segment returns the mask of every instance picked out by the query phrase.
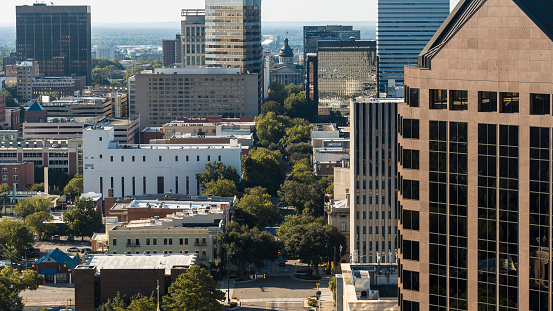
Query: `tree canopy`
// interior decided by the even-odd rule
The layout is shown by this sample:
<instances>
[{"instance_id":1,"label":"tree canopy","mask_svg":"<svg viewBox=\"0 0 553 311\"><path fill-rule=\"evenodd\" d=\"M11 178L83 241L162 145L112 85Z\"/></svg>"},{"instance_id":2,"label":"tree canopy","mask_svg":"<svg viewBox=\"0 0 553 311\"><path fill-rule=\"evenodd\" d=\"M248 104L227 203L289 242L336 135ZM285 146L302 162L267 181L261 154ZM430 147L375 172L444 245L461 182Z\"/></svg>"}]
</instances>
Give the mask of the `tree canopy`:
<instances>
[{"instance_id":1,"label":"tree canopy","mask_svg":"<svg viewBox=\"0 0 553 311\"><path fill-rule=\"evenodd\" d=\"M237 202L237 209L244 213L241 214L247 214L247 216L242 218L240 222L246 224L250 227L257 227L262 228L274 225L276 223L280 223L282 219L277 206L271 202L271 196L267 193L266 188L256 187L246 189L246 194Z\"/></svg>"},{"instance_id":2,"label":"tree canopy","mask_svg":"<svg viewBox=\"0 0 553 311\"><path fill-rule=\"evenodd\" d=\"M5 220L0 221L0 251L4 253L7 257L14 258L18 258L31 244L33 240L33 236L23 221L7 219L3 219Z\"/></svg>"},{"instance_id":3,"label":"tree canopy","mask_svg":"<svg viewBox=\"0 0 553 311\"><path fill-rule=\"evenodd\" d=\"M265 148L258 148L254 150L247 156L242 156L242 171L244 188L250 188L259 186L267 189L268 193L275 196L280 186L286 177L286 169L287 165L284 162L282 153L279 151L272 151Z\"/></svg>"},{"instance_id":4,"label":"tree canopy","mask_svg":"<svg viewBox=\"0 0 553 311\"><path fill-rule=\"evenodd\" d=\"M44 211L40 211L32 214L25 218L25 223L28 228L32 230L37 237L42 238L50 236L55 232L56 228L55 224L51 223L47 223L53 219L52 215L48 212Z\"/></svg>"},{"instance_id":5,"label":"tree canopy","mask_svg":"<svg viewBox=\"0 0 553 311\"><path fill-rule=\"evenodd\" d=\"M204 164L204 172L200 173L197 178L202 188L205 188L207 183L216 181L220 179L225 179L230 181L237 185L240 179L240 175L232 165L225 166L222 162L208 162Z\"/></svg>"},{"instance_id":6,"label":"tree canopy","mask_svg":"<svg viewBox=\"0 0 553 311\"><path fill-rule=\"evenodd\" d=\"M26 198L28 199L23 200L16 204L13 210L14 214L24 219L26 219L28 216L37 212L47 212L50 208L50 200L45 199L41 199L33 197Z\"/></svg>"},{"instance_id":7,"label":"tree canopy","mask_svg":"<svg viewBox=\"0 0 553 311\"><path fill-rule=\"evenodd\" d=\"M0 92L0 95L5 95L6 105L6 107L16 107L18 106L14 99L14 98L12 94L7 88L3 88Z\"/></svg>"},{"instance_id":8,"label":"tree canopy","mask_svg":"<svg viewBox=\"0 0 553 311\"><path fill-rule=\"evenodd\" d=\"M83 193L83 176L78 174L76 174L68 183L65 187L64 189L64 193L69 195L72 199L79 195Z\"/></svg>"},{"instance_id":9,"label":"tree canopy","mask_svg":"<svg viewBox=\"0 0 553 311\"><path fill-rule=\"evenodd\" d=\"M21 273L12 266L7 266L0 271L0 311L22 311L24 307L20 293L24 290L36 290L41 282L41 279L35 270L26 270L25 272Z\"/></svg>"},{"instance_id":10,"label":"tree canopy","mask_svg":"<svg viewBox=\"0 0 553 311\"><path fill-rule=\"evenodd\" d=\"M233 197L238 194L237 187L235 183L227 179L218 179L214 181L207 182L201 192L204 195L209 195L225 197Z\"/></svg>"},{"instance_id":11,"label":"tree canopy","mask_svg":"<svg viewBox=\"0 0 553 311\"><path fill-rule=\"evenodd\" d=\"M80 198L75 201L74 205L69 207L63 214L63 219L67 226L67 233L74 236L89 237L93 234L97 227L98 217L93 203L91 199Z\"/></svg>"},{"instance_id":12,"label":"tree canopy","mask_svg":"<svg viewBox=\"0 0 553 311\"><path fill-rule=\"evenodd\" d=\"M222 310L223 306L220 302L225 297L223 292L217 289L217 283L211 277L206 270L195 264L184 273L178 276L176 280L169 286L168 293L163 299L164 310L199 311L209 311Z\"/></svg>"}]
</instances>

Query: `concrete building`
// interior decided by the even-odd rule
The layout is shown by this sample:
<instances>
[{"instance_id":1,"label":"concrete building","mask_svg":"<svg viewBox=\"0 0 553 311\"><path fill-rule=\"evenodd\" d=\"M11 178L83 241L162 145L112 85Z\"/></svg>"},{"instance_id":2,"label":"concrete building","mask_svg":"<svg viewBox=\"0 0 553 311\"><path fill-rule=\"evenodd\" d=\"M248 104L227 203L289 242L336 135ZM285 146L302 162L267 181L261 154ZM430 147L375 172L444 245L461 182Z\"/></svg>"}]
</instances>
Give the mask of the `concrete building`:
<instances>
[{"instance_id":1,"label":"concrete building","mask_svg":"<svg viewBox=\"0 0 553 311\"><path fill-rule=\"evenodd\" d=\"M400 127L398 142L405 155L399 166L400 182L399 201L402 218L399 227L403 244L400 256L401 265L400 304L422 310L446 309L454 310L551 310L551 170L551 98L553 83L549 68L553 67L553 60L547 55L553 47L553 28L549 12L553 11L553 4L548 1L502 0L486 1L466 0L459 3L419 56L419 64L405 67L406 103L398 107Z\"/></svg>"},{"instance_id":2,"label":"concrete building","mask_svg":"<svg viewBox=\"0 0 553 311\"><path fill-rule=\"evenodd\" d=\"M19 131L21 127L21 108L6 108L5 111L5 124L4 129L13 130L17 130Z\"/></svg>"},{"instance_id":3,"label":"concrete building","mask_svg":"<svg viewBox=\"0 0 553 311\"><path fill-rule=\"evenodd\" d=\"M269 83L277 82L285 86L291 84L299 85L304 83L303 66L297 65L293 63L294 58L294 54L292 48L288 45L288 41L287 37L284 41L284 46L280 50L278 57L278 63L273 65L274 66L269 66Z\"/></svg>"},{"instance_id":4,"label":"concrete building","mask_svg":"<svg viewBox=\"0 0 553 311\"><path fill-rule=\"evenodd\" d=\"M198 68L206 65L205 60L205 9L183 9L181 12L182 22L181 20L182 67L191 68Z\"/></svg>"},{"instance_id":5,"label":"concrete building","mask_svg":"<svg viewBox=\"0 0 553 311\"><path fill-rule=\"evenodd\" d=\"M182 62L182 48L181 35L177 34L175 39L162 39L163 59L163 67L181 66Z\"/></svg>"},{"instance_id":6,"label":"concrete building","mask_svg":"<svg viewBox=\"0 0 553 311\"><path fill-rule=\"evenodd\" d=\"M123 296L131 297L139 293L148 297L159 287L160 296L164 296L167 292L168 287L174 282L179 275L185 272L191 266L196 264L196 256L192 254L170 254L148 255L94 255L87 259L74 270L75 288L75 308L80 311L94 311L109 298L113 298L119 293Z\"/></svg>"},{"instance_id":7,"label":"concrete building","mask_svg":"<svg viewBox=\"0 0 553 311\"><path fill-rule=\"evenodd\" d=\"M15 185L15 189L22 190L29 189L34 183L34 162L0 162L0 169L2 177L0 183L9 185L11 190Z\"/></svg>"},{"instance_id":8,"label":"concrete building","mask_svg":"<svg viewBox=\"0 0 553 311\"><path fill-rule=\"evenodd\" d=\"M396 99L376 99L359 97L353 103L351 109L350 186L351 229L350 240L351 263L392 263L396 261L397 249L397 202L396 190L397 182L396 178L397 170L397 128L396 124L397 114L397 106L403 101Z\"/></svg>"},{"instance_id":9,"label":"concrete building","mask_svg":"<svg viewBox=\"0 0 553 311\"><path fill-rule=\"evenodd\" d=\"M32 80L40 75L38 62L31 60L27 60L19 63L14 66L17 79L17 98L28 100L32 99Z\"/></svg>"},{"instance_id":10,"label":"concrete building","mask_svg":"<svg viewBox=\"0 0 553 311\"><path fill-rule=\"evenodd\" d=\"M96 58L106 58L110 60L114 60L115 58L116 51L116 47L114 46L109 47L111 46L103 45L105 46L99 46L95 47L96 54Z\"/></svg>"},{"instance_id":11,"label":"concrete building","mask_svg":"<svg viewBox=\"0 0 553 311\"><path fill-rule=\"evenodd\" d=\"M349 167L350 151L350 138L339 130L335 124L314 124L311 133L311 143L313 147L313 159L314 171L317 176L333 176L334 167Z\"/></svg>"},{"instance_id":12,"label":"concrete building","mask_svg":"<svg viewBox=\"0 0 553 311\"><path fill-rule=\"evenodd\" d=\"M167 69L155 69L155 74L149 73L139 74L129 78L129 106L131 114L138 113L142 119L141 128L159 126L174 120L176 116L189 117L205 117L215 115L258 116L257 74L239 74L239 69L230 68L190 69L183 69L169 68Z\"/></svg>"},{"instance_id":13,"label":"concrete building","mask_svg":"<svg viewBox=\"0 0 553 311\"><path fill-rule=\"evenodd\" d=\"M14 52L10 52L7 56L3 57L3 64L2 71L6 72L7 74L7 66L14 65L17 63L17 54Z\"/></svg>"},{"instance_id":14,"label":"concrete building","mask_svg":"<svg viewBox=\"0 0 553 311\"><path fill-rule=\"evenodd\" d=\"M54 77L69 76L87 76L86 83L91 84L91 11L90 6L63 6L47 5L43 3L35 3L31 6L16 6L16 41L17 61L32 59L38 63L42 75Z\"/></svg>"},{"instance_id":15,"label":"concrete building","mask_svg":"<svg viewBox=\"0 0 553 311\"><path fill-rule=\"evenodd\" d=\"M5 125L6 121L6 99L5 95L0 95L0 125L2 128L3 129Z\"/></svg>"},{"instance_id":16,"label":"concrete building","mask_svg":"<svg viewBox=\"0 0 553 311\"><path fill-rule=\"evenodd\" d=\"M391 0L378 0L378 9L377 37L379 61L379 78L380 92L392 93L395 86L403 86L403 66L417 63L419 54L449 14L450 0L417 0L406 2Z\"/></svg>"},{"instance_id":17,"label":"concrete building","mask_svg":"<svg viewBox=\"0 0 553 311\"><path fill-rule=\"evenodd\" d=\"M162 130L166 139L174 136L176 137L188 135L199 136L220 136L243 135L249 135L253 133L255 129L255 122L232 122L234 121L226 122L208 122L200 119L196 122L190 122L190 120L184 121L174 121L163 125Z\"/></svg>"},{"instance_id":18,"label":"concrete building","mask_svg":"<svg viewBox=\"0 0 553 311\"><path fill-rule=\"evenodd\" d=\"M62 97L60 99L42 103L42 107L47 111L49 117L66 118L89 117L112 116L112 103L110 98L100 97Z\"/></svg>"},{"instance_id":19,"label":"concrete building","mask_svg":"<svg viewBox=\"0 0 553 311\"><path fill-rule=\"evenodd\" d=\"M241 146L235 141L228 145L133 145L121 144L115 141L113 128L109 127L87 128L83 134L84 149L84 191L108 194L108 189L112 189L115 196L137 195L154 193L161 194L166 193L201 194L200 186L196 179L196 175L204 171L204 163L217 161L234 167L237 171L241 171L241 156L248 153L248 146Z\"/></svg>"},{"instance_id":20,"label":"concrete building","mask_svg":"<svg viewBox=\"0 0 553 311\"><path fill-rule=\"evenodd\" d=\"M14 130L0 130L0 141L5 142L16 142L18 139L18 131Z\"/></svg>"},{"instance_id":21,"label":"concrete building","mask_svg":"<svg viewBox=\"0 0 553 311\"><path fill-rule=\"evenodd\" d=\"M303 44L304 48L303 55L303 59L306 60L307 54L312 53L317 53L318 45L318 40L331 40L346 41L353 37L356 40L360 40L360 30L354 30L353 26L331 25L325 26L304 26L303 31Z\"/></svg>"},{"instance_id":22,"label":"concrete building","mask_svg":"<svg viewBox=\"0 0 553 311\"><path fill-rule=\"evenodd\" d=\"M318 43L318 79L318 101L319 116L328 114L322 114L321 111L338 111L343 115L349 115L349 99L359 96L373 97L377 95L378 83L378 73L376 49L376 41L369 40L357 41L324 41L320 40Z\"/></svg>"},{"instance_id":23,"label":"concrete building","mask_svg":"<svg viewBox=\"0 0 553 311\"><path fill-rule=\"evenodd\" d=\"M82 174L82 140L78 139L65 140L43 139L39 140L13 141L6 141L2 140L0 143L0 161L4 162L33 162L35 167L42 167L46 166L52 169L60 169L71 176L77 173Z\"/></svg>"},{"instance_id":24,"label":"concrete building","mask_svg":"<svg viewBox=\"0 0 553 311\"><path fill-rule=\"evenodd\" d=\"M139 138L140 118L135 115L127 119L117 119L105 117L87 117L65 118L57 118L49 117L46 122L38 122L34 123L28 122L23 123L23 138L27 140L30 139L67 139L82 138L84 129L93 126L108 126L113 127L115 132L114 139L119 142L124 143L137 143Z\"/></svg>"},{"instance_id":25,"label":"concrete building","mask_svg":"<svg viewBox=\"0 0 553 311\"><path fill-rule=\"evenodd\" d=\"M50 93L57 92L61 97L70 96L79 96L81 95L86 83L86 76L81 76L79 77L74 76L70 77L36 77L31 80L31 98L34 99L45 93Z\"/></svg>"}]
</instances>

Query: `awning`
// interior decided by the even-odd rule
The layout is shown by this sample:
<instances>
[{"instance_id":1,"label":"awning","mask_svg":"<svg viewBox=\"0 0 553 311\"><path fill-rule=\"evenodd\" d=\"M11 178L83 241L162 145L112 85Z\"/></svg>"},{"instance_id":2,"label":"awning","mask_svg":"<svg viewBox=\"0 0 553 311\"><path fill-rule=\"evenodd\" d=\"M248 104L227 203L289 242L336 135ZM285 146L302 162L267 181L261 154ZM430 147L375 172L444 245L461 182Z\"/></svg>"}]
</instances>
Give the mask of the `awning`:
<instances>
[{"instance_id":1,"label":"awning","mask_svg":"<svg viewBox=\"0 0 553 311\"><path fill-rule=\"evenodd\" d=\"M56 275L57 273L57 269L41 269L41 270L40 274L45 275Z\"/></svg>"}]
</instances>

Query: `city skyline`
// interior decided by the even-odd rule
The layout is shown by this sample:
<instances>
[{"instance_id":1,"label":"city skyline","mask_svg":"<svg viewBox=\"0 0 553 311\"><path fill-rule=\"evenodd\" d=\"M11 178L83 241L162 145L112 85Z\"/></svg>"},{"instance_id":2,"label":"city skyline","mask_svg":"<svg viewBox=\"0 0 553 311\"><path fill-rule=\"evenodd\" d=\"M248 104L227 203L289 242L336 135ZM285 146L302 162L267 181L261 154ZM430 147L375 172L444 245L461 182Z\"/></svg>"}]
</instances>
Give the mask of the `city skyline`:
<instances>
[{"instance_id":1,"label":"city skyline","mask_svg":"<svg viewBox=\"0 0 553 311\"><path fill-rule=\"evenodd\" d=\"M320 5L314 10L309 2L299 2L291 0L276 1L272 0L263 0L262 5L262 21L269 21L377 21L377 1L350 0L341 2L343 10L337 11L330 0L319 1ZM180 11L186 8L192 9L204 7L204 0L191 0L186 3L174 0L164 0L144 11L141 6L133 6L132 1L124 0L115 2L106 0L97 0L93 2L89 0L65 0L52 2L56 5L90 5L92 9L92 24L111 23L125 23L141 21L146 22L175 22L181 20ZM15 6L32 5L34 1L10 0L3 0L0 4L0 25L15 24ZM460 0L450 0L453 9ZM102 12L102 14L95 14L95 12ZM122 16L122 12L128 13ZM52 1L45 1L49 4Z\"/></svg>"}]
</instances>

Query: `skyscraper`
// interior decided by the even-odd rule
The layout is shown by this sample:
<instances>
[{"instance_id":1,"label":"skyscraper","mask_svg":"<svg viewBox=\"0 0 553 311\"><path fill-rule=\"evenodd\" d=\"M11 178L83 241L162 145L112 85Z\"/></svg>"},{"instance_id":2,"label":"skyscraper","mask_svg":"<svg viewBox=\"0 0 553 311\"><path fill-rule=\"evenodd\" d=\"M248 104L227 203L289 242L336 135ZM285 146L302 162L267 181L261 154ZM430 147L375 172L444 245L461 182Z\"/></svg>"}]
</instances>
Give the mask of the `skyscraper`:
<instances>
[{"instance_id":1,"label":"skyscraper","mask_svg":"<svg viewBox=\"0 0 553 311\"><path fill-rule=\"evenodd\" d=\"M353 37L356 40L360 40L360 30L354 30L353 26L331 25L325 26L304 26L303 32L304 40L304 44L303 61L306 62L307 54L312 53L317 53L318 43L319 40L323 40L346 41Z\"/></svg>"},{"instance_id":2,"label":"skyscraper","mask_svg":"<svg viewBox=\"0 0 553 311\"><path fill-rule=\"evenodd\" d=\"M181 22L182 58L182 67L191 68L198 68L206 65L205 60L205 9L183 9L180 16L184 18Z\"/></svg>"},{"instance_id":3,"label":"skyscraper","mask_svg":"<svg viewBox=\"0 0 553 311\"><path fill-rule=\"evenodd\" d=\"M179 67L182 63L182 48L181 35L177 34L175 39L162 39L163 59L163 67L169 67L179 65Z\"/></svg>"},{"instance_id":4,"label":"skyscraper","mask_svg":"<svg viewBox=\"0 0 553 311\"><path fill-rule=\"evenodd\" d=\"M259 83L259 102L261 105L263 98L263 51L261 45L261 0L205 0L205 34L206 64L208 67L225 68L240 68L243 73L254 73L258 74Z\"/></svg>"},{"instance_id":5,"label":"skyscraper","mask_svg":"<svg viewBox=\"0 0 553 311\"><path fill-rule=\"evenodd\" d=\"M419 56L419 65L405 67L406 104L398 106L399 148L403 153L398 170L400 215L400 303L403 310L552 310L552 210L551 202L553 121L551 106L553 87L551 52L553 48L552 2L548 0L461 0L440 29Z\"/></svg>"},{"instance_id":6,"label":"skyscraper","mask_svg":"<svg viewBox=\"0 0 553 311\"><path fill-rule=\"evenodd\" d=\"M397 128L396 124L398 103L403 101L396 99L357 98L352 104L350 117L351 123L350 133L351 137L350 160L350 229L350 247L351 261L357 263L395 263L397 251L397 198L396 191L397 155L396 151L397 141Z\"/></svg>"},{"instance_id":7,"label":"skyscraper","mask_svg":"<svg viewBox=\"0 0 553 311\"><path fill-rule=\"evenodd\" d=\"M377 37L379 60L379 77L380 91L387 91L387 86L395 81L395 85L399 86L403 85L403 66L411 64L416 64L418 60L418 55L435 33L449 14L449 6L450 0L414 0L410 1L400 0L378 0L378 12Z\"/></svg>"},{"instance_id":8,"label":"skyscraper","mask_svg":"<svg viewBox=\"0 0 553 311\"><path fill-rule=\"evenodd\" d=\"M36 3L32 6L16 6L16 48L18 61L35 60L39 65L41 74L47 76L67 76L74 75L87 77L87 84L91 83L91 19L90 6L48 6L43 3Z\"/></svg>"}]
</instances>

